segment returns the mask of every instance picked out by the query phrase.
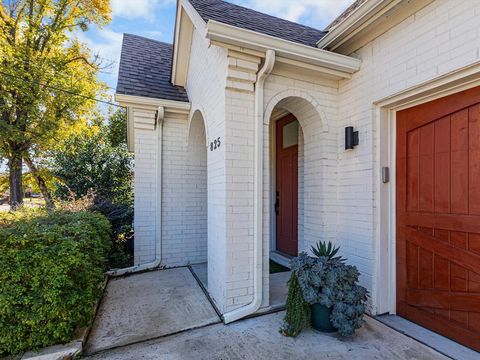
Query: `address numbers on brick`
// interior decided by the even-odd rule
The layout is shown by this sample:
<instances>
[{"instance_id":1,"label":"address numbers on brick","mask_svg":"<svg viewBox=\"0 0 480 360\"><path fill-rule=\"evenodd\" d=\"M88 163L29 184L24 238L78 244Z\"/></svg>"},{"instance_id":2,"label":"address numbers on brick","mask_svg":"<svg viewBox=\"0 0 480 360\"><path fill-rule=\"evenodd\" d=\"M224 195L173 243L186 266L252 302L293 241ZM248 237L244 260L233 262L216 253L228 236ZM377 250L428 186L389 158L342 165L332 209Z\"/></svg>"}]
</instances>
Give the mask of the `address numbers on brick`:
<instances>
[{"instance_id":1,"label":"address numbers on brick","mask_svg":"<svg viewBox=\"0 0 480 360\"><path fill-rule=\"evenodd\" d=\"M213 151L219 148L221 144L221 142L220 137L219 137L214 140L215 141L210 142L210 151Z\"/></svg>"}]
</instances>

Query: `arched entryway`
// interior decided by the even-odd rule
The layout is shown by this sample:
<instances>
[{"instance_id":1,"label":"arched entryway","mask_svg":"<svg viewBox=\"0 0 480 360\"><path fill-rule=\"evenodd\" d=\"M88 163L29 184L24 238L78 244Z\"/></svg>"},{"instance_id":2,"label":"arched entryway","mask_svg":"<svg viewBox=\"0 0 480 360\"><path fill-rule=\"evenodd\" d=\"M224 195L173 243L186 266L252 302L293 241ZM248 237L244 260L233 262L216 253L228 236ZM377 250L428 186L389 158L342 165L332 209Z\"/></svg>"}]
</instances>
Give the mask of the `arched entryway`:
<instances>
[{"instance_id":1,"label":"arched entryway","mask_svg":"<svg viewBox=\"0 0 480 360\"><path fill-rule=\"evenodd\" d=\"M324 200L324 187L328 185L328 181L324 181L327 172L329 154L321 151L327 142L331 145L334 140L329 138L324 114L314 99L306 94L284 92L274 97L267 105L264 121L265 129L268 134L265 158L267 163L265 187L269 192L269 202L265 207L265 219L270 222L265 238L266 245L269 249L270 260L268 266L270 274L269 281L269 302L272 307L284 305L287 292L286 283L290 275L288 271L275 272L283 269L278 264L288 268L290 259L302 251L308 251L317 240L327 239L323 206Z\"/></svg>"},{"instance_id":2,"label":"arched entryway","mask_svg":"<svg viewBox=\"0 0 480 360\"><path fill-rule=\"evenodd\" d=\"M208 205L207 182L207 155L206 132L204 117L200 111L195 111L189 124L187 154L186 159L186 215L185 219L188 231L185 235L188 239L187 243L191 246L188 250L192 255L191 263L193 268L199 279L207 289L208 283L208 268L207 264L208 254Z\"/></svg>"}]
</instances>

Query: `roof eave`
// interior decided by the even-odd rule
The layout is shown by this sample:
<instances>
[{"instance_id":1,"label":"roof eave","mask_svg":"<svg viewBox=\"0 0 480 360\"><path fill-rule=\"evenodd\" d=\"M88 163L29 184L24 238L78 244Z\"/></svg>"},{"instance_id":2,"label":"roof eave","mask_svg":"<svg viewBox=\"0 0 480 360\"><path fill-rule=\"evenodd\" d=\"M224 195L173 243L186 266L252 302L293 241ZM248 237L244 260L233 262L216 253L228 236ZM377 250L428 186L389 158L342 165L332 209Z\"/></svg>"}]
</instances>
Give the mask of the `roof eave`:
<instances>
[{"instance_id":1,"label":"roof eave","mask_svg":"<svg viewBox=\"0 0 480 360\"><path fill-rule=\"evenodd\" d=\"M176 16L174 32L172 67L171 80L172 84L184 87L186 86L190 56L191 45L193 38L193 31L195 27L198 30L204 29L206 25L205 21L201 17L188 0L177 0Z\"/></svg>"},{"instance_id":2,"label":"roof eave","mask_svg":"<svg viewBox=\"0 0 480 360\"><path fill-rule=\"evenodd\" d=\"M333 27L326 35L317 42L317 47L346 55L350 54L370 41L381 35L407 18L435 0L367 0L351 13L348 17L338 24Z\"/></svg>"},{"instance_id":3,"label":"roof eave","mask_svg":"<svg viewBox=\"0 0 480 360\"><path fill-rule=\"evenodd\" d=\"M248 48L254 50L264 52L269 49L274 50L278 56L334 70L348 74L352 74L360 69L361 60L320 49L282 39L229 25L213 20L209 20L206 29L206 37L211 40L217 43L225 43Z\"/></svg>"},{"instance_id":4,"label":"roof eave","mask_svg":"<svg viewBox=\"0 0 480 360\"><path fill-rule=\"evenodd\" d=\"M143 96L129 95L117 93L115 95L115 99L120 105L128 107L138 107L153 108L157 108L161 106L170 111L175 112L188 113L191 107L191 103L186 101L181 101L165 99L146 97Z\"/></svg>"},{"instance_id":5,"label":"roof eave","mask_svg":"<svg viewBox=\"0 0 480 360\"><path fill-rule=\"evenodd\" d=\"M395 2L400 2L404 0L367 0L345 19L331 29L329 31L326 35L317 42L317 47L323 49L328 48L332 49L336 44L340 43L343 39L356 30L362 25L383 9L390 3Z\"/></svg>"}]
</instances>

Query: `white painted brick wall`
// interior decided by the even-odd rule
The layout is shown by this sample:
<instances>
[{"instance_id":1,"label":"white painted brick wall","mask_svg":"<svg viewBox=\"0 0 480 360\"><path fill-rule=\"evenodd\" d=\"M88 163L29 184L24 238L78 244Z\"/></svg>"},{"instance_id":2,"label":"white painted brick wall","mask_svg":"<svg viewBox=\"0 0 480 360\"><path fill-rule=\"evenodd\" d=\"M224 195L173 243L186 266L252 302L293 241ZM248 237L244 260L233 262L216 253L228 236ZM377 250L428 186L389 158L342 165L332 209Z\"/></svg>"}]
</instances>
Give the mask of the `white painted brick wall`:
<instances>
[{"instance_id":1,"label":"white painted brick wall","mask_svg":"<svg viewBox=\"0 0 480 360\"><path fill-rule=\"evenodd\" d=\"M362 48L356 52L362 60L361 70L350 79L340 82L338 109L339 114L337 143L338 149L338 198L337 237L342 249L351 262L358 266L362 273L362 282L372 291L372 312L376 311L376 291L375 243L380 240L375 238L377 211L375 207L377 190L375 185L380 172L379 166L376 162L378 157L376 145L377 131L373 117L373 102L415 85L419 84L479 60L480 34L480 2L469 0L437 0ZM343 151L343 127L354 125L360 132L360 144L354 151L348 152Z\"/></svg>"},{"instance_id":2,"label":"white painted brick wall","mask_svg":"<svg viewBox=\"0 0 480 360\"><path fill-rule=\"evenodd\" d=\"M207 166L208 218L207 222L208 246L208 286L210 294L220 311L225 311L226 275L225 245L226 221L225 199L226 195L225 180L225 92L227 61L226 50L214 46L208 47L208 44L201 31L194 29L188 76L186 87L192 106L192 114L197 111L203 113L209 143L218 137L223 144L215 151L207 150Z\"/></svg>"},{"instance_id":3,"label":"white painted brick wall","mask_svg":"<svg viewBox=\"0 0 480 360\"><path fill-rule=\"evenodd\" d=\"M379 171L377 163L376 132L373 116L373 102L377 100L480 59L480 3L472 0L456 1L438 0L359 50L357 54L363 61L361 70L350 80L335 82L275 71L265 83L265 106L275 105L287 109L299 119L303 132L300 144L300 204L299 238L300 250L308 250L317 240L331 240L341 246L342 254L362 271L361 282L370 290L375 290L375 275L376 181ZM258 58L239 55L207 44L202 33L194 29L188 78L186 87L192 104L192 113L198 111L203 114L209 142L219 137L223 143L219 149L207 152L208 272L209 291L222 312L230 311L252 301L253 279L254 94L253 73L259 68ZM165 263L171 266L204 259L205 251L195 247L195 238L204 235L204 221L198 213L189 218L189 205L202 203L200 193L192 195L192 179L201 172L200 167L188 165L188 120L175 117L166 117L164 132L164 184L163 247ZM156 142L155 132L140 129L136 134L136 220L135 263L150 261L154 252L154 222L156 206L151 194L155 186ZM270 124L264 124L264 306L268 305L269 282L268 261L271 248L271 180ZM352 125L360 131L360 145L353 151L344 151L344 127ZM372 292L372 312L375 312L376 293ZM291 98L281 100L286 91Z\"/></svg>"}]
</instances>

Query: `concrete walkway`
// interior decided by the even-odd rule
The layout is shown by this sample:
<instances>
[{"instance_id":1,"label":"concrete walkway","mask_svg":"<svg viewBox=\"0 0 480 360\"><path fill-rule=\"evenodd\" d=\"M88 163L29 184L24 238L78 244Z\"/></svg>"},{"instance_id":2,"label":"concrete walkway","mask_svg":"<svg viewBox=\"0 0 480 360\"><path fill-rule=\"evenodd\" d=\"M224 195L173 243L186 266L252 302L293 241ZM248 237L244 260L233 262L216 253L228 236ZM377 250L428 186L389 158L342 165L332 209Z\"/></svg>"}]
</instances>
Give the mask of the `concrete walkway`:
<instances>
[{"instance_id":1,"label":"concrete walkway","mask_svg":"<svg viewBox=\"0 0 480 360\"><path fill-rule=\"evenodd\" d=\"M220 322L219 318L205 295L188 268L177 268L173 269L153 271L110 280L87 343L86 350L87 354L164 336L182 331Z\"/></svg>"},{"instance_id":2,"label":"concrete walkway","mask_svg":"<svg viewBox=\"0 0 480 360\"><path fill-rule=\"evenodd\" d=\"M353 359L376 359L383 360L392 359L425 360L448 359L442 355L408 337L397 332L375 320L368 317L366 326L357 332L357 336L350 340L341 339L336 335L319 333L313 330L304 331L296 338L287 338L278 333L284 316L284 311L237 322L229 325L217 324L150 341L97 354L90 360L111 359L158 359L179 360L184 359L207 360L232 360L241 359L246 360L253 359L257 360L326 359L342 360Z\"/></svg>"}]
</instances>

